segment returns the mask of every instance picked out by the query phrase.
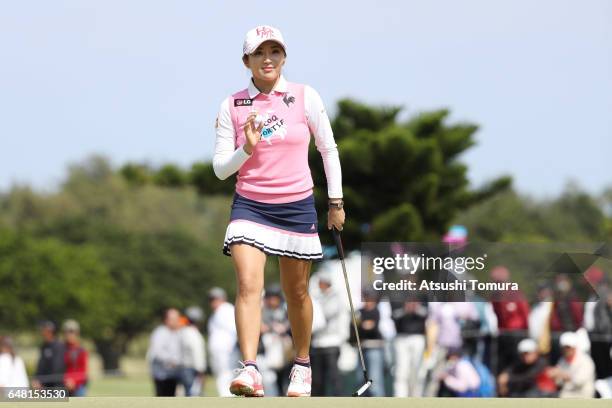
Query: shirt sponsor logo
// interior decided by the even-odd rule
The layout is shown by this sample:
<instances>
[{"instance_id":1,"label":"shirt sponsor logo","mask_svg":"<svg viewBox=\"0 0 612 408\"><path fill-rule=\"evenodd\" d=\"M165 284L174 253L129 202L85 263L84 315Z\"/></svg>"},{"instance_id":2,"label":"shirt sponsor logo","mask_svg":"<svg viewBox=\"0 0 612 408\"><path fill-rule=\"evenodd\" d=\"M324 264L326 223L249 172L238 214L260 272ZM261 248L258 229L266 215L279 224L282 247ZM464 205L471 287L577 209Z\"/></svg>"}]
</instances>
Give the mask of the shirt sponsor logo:
<instances>
[{"instance_id":1,"label":"shirt sponsor logo","mask_svg":"<svg viewBox=\"0 0 612 408\"><path fill-rule=\"evenodd\" d=\"M252 99L234 99L234 105L235 107L242 106L251 106L252 104Z\"/></svg>"},{"instance_id":2,"label":"shirt sponsor logo","mask_svg":"<svg viewBox=\"0 0 612 408\"><path fill-rule=\"evenodd\" d=\"M295 97L288 94L285 94L283 98L283 102L287 105L288 108L291 103L295 103Z\"/></svg>"},{"instance_id":3,"label":"shirt sponsor logo","mask_svg":"<svg viewBox=\"0 0 612 408\"><path fill-rule=\"evenodd\" d=\"M263 121L264 128L262 129L261 136L268 144L272 144L271 143L272 136L277 135L283 140L284 140L287 133L287 129L286 124L284 118L279 118L277 115L273 114L270 115L266 114Z\"/></svg>"}]
</instances>

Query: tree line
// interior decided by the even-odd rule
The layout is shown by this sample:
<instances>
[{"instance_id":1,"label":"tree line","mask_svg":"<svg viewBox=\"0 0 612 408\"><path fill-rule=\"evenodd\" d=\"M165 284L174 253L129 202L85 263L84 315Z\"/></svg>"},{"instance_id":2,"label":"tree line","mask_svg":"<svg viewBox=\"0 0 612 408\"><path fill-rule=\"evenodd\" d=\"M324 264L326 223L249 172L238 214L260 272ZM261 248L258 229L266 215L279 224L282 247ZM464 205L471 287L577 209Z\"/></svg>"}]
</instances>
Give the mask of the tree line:
<instances>
[{"instance_id":1,"label":"tree line","mask_svg":"<svg viewBox=\"0 0 612 408\"><path fill-rule=\"evenodd\" d=\"M171 306L182 308L194 304L206 307L205 293L211 286L223 286L233 295L234 275L230 260L220 253L234 188L234 180L219 181L214 175L210 161L197 162L187 169L170 163L158 167L144 163L127 163L115 169L104 157L95 156L69 166L65 180L55 192L38 192L27 186L15 186L0 195L0 327L11 330L34 330L39 319L79 319L83 334L94 341L107 369L118 369L119 359L133 338L152 329L164 308ZM478 188L471 187L467 176L468 164L461 160L461 155L475 144L476 124L448 122L449 110L427 112L399 121L400 107L374 107L346 99L340 101L332 125L340 153L347 219L343 235L347 249L357 249L365 241L438 241L450 224L459 222L467 226L473 239L487 241L608 241L612 236L612 188L596 197L571 186L561 195L553 200L535 200L514 191L510 176L499 177ZM321 158L311 142L310 160L321 229L326 227L326 185ZM278 266L270 259L266 271L267 282L278 280ZM320 230L323 244L332 244L329 235Z\"/></svg>"}]
</instances>

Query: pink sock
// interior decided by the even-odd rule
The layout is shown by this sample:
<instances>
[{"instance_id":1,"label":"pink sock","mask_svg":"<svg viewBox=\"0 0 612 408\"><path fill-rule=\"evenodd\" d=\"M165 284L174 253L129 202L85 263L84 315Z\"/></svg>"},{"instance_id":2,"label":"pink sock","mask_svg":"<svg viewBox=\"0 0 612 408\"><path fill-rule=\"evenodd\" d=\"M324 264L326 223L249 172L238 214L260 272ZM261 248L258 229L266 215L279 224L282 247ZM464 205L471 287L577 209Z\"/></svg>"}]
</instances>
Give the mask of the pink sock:
<instances>
[{"instance_id":1,"label":"pink sock","mask_svg":"<svg viewBox=\"0 0 612 408\"><path fill-rule=\"evenodd\" d=\"M309 356L305 357L296 357L294 361L295 364L307 367L310 367L310 360Z\"/></svg>"}]
</instances>

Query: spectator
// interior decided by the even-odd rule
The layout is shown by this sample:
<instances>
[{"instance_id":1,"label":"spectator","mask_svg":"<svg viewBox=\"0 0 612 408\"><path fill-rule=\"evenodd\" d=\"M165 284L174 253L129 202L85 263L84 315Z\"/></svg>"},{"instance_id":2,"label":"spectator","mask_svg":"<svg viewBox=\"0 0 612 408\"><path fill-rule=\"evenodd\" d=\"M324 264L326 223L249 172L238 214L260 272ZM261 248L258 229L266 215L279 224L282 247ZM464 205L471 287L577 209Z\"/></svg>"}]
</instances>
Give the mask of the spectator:
<instances>
[{"instance_id":1,"label":"spectator","mask_svg":"<svg viewBox=\"0 0 612 408\"><path fill-rule=\"evenodd\" d=\"M590 352L595 365L596 375L595 389L601 398L612 399L612 290L604 272L600 267L592 266L585 273L585 277L589 284L596 289L596 293L592 293L585 305L585 309L583 323L588 333L591 346Z\"/></svg>"},{"instance_id":2,"label":"spectator","mask_svg":"<svg viewBox=\"0 0 612 408\"><path fill-rule=\"evenodd\" d=\"M439 397L473 397L477 396L478 388L480 385L480 378L476 370L470 361L462 356L462 352L460 348L450 348L446 354L447 363L445 368L438 376L440 383L438 394Z\"/></svg>"},{"instance_id":3,"label":"spectator","mask_svg":"<svg viewBox=\"0 0 612 408\"><path fill-rule=\"evenodd\" d=\"M258 365L263 377L265 391L267 396L285 395L289 384L289 376L293 361L291 357L291 353L293 348L290 333L290 325L280 285L272 284L265 289L262 312L261 339L258 353L263 361Z\"/></svg>"},{"instance_id":4,"label":"spectator","mask_svg":"<svg viewBox=\"0 0 612 408\"><path fill-rule=\"evenodd\" d=\"M584 313L582 303L578 298L575 293L572 282L566 274L560 273L555 278L555 297L550 318L551 340L551 347L550 360L551 364L556 364L561 354L559 340L562 333L577 331L582 325Z\"/></svg>"},{"instance_id":5,"label":"spectator","mask_svg":"<svg viewBox=\"0 0 612 408\"><path fill-rule=\"evenodd\" d=\"M469 302L429 302L428 317L426 323L427 348L425 354L425 358L422 371L426 374L418 374L425 378L425 387L424 396L432 397L438 394L438 387L441 383L435 380L440 374L441 370L443 370L447 360L446 356L448 349L461 349L463 344L462 333L462 322L476 320L478 316L477 310L473 303Z\"/></svg>"},{"instance_id":6,"label":"spectator","mask_svg":"<svg viewBox=\"0 0 612 408\"><path fill-rule=\"evenodd\" d=\"M319 273L318 285L320 292L313 296L315 301L320 305L325 321L323 326L312 333L311 365L312 369L312 396L335 396L340 395L341 387L338 365L341 344L347 339L343 336L350 321L345 316L346 310L343 304L344 300L332 285L333 279L329 272Z\"/></svg>"},{"instance_id":7,"label":"spectator","mask_svg":"<svg viewBox=\"0 0 612 408\"><path fill-rule=\"evenodd\" d=\"M78 397L82 397L86 395L88 380L87 370L88 362L88 353L80 344L80 327L77 321L70 319L64 322L63 329L65 344L64 364L65 364L64 384L70 396Z\"/></svg>"},{"instance_id":8,"label":"spectator","mask_svg":"<svg viewBox=\"0 0 612 408\"><path fill-rule=\"evenodd\" d=\"M553 304L553 290L549 283L540 283L537 289L537 301L533 306L529 314L528 323L528 327L529 337L533 339L537 342L539 353L546 354L550 353L551 343L550 321Z\"/></svg>"},{"instance_id":9,"label":"spectator","mask_svg":"<svg viewBox=\"0 0 612 408\"><path fill-rule=\"evenodd\" d=\"M498 376L499 395L509 397L527 397L531 398L546 397L552 397L556 396L556 387L554 382L547 373L547 364L544 358L540 357L536 341L532 339L523 339L518 345L518 351L520 355L520 360L504 371Z\"/></svg>"},{"instance_id":10,"label":"spectator","mask_svg":"<svg viewBox=\"0 0 612 408\"><path fill-rule=\"evenodd\" d=\"M185 316L187 319L187 323L180 331L182 363L181 383L185 391L185 396L198 396L201 394L204 374L206 370L206 359L204 338L200 332L197 325L203 321L204 314L201 308L197 306L193 306L186 309Z\"/></svg>"},{"instance_id":11,"label":"spectator","mask_svg":"<svg viewBox=\"0 0 612 408\"><path fill-rule=\"evenodd\" d=\"M208 299L212 312L208 322L208 344L211 370L216 379L217 392L219 396L226 397L232 395L229 390L233 375L234 362L239 359L236 349L237 335L234 317L234 306L228 302L226 293L222 288L214 287L208 293Z\"/></svg>"},{"instance_id":12,"label":"spectator","mask_svg":"<svg viewBox=\"0 0 612 408\"><path fill-rule=\"evenodd\" d=\"M595 370L593 361L589 355L583 352L577 347L579 342L577 334L573 332L565 332L560 337L560 343L562 350L562 357L556 367L552 368L549 373L556 381L561 388L559 395L562 398L590 398L594 397Z\"/></svg>"},{"instance_id":13,"label":"spectator","mask_svg":"<svg viewBox=\"0 0 612 408\"><path fill-rule=\"evenodd\" d=\"M372 290L368 290L363 293L363 307L359 310L358 321L358 329L363 350L366 368L370 376L374 381L368 392L367 396L380 397L385 397L384 380L384 347L385 343L379 327L381 318L378 306L378 294ZM363 376L361 371L357 371L357 382L363 381ZM356 342L353 329L351 331L351 338Z\"/></svg>"},{"instance_id":14,"label":"spectator","mask_svg":"<svg viewBox=\"0 0 612 408\"><path fill-rule=\"evenodd\" d=\"M584 274L585 279L591 287L595 289L594 291L590 293L584 307L583 325L589 334L592 332L594 324L594 310L599 300L605 299L606 297L605 293L609 290L608 283L604 271L598 267L592 265Z\"/></svg>"},{"instance_id":15,"label":"spectator","mask_svg":"<svg viewBox=\"0 0 612 408\"><path fill-rule=\"evenodd\" d=\"M48 321L43 321L40 326L40 332L43 339L43 343L40 349L40 353L35 376L32 382L33 388L46 388L59 387L63 386L63 382L65 370L65 364L64 359L65 349L64 345L57 337L57 328L54 322Z\"/></svg>"},{"instance_id":16,"label":"spectator","mask_svg":"<svg viewBox=\"0 0 612 408\"><path fill-rule=\"evenodd\" d=\"M149 348L147 352L147 356L155 386L156 396L175 396L177 383L180 381L182 356L181 351L181 339L179 331L180 327L180 314L178 310L174 308L166 309L164 316L164 323L158 326L151 335Z\"/></svg>"},{"instance_id":17,"label":"spectator","mask_svg":"<svg viewBox=\"0 0 612 408\"><path fill-rule=\"evenodd\" d=\"M591 354L595 362L597 378L603 379L612 377L612 290L606 286L601 285L600 294L600 299L596 304L593 313L593 326L590 332L591 346Z\"/></svg>"},{"instance_id":18,"label":"spectator","mask_svg":"<svg viewBox=\"0 0 612 408\"><path fill-rule=\"evenodd\" d=\"M24 362L22 358L16 354L12 340L7 336L0 337L0 387L29 387L28 377L26 371Z\"/></svg>"},{"instance_id":19,"label":"spectator","mask_svg":"<svg viewBox=\"0 0 612 408\"><path fill-rule=\"evenodd\" d=\"M527 337L529 310L529 305L522 291L516 291L508 290L495 293L492 304L498 320L499 333L497 346L498 350L497 361L497 365L493 367L494 371L498 373L509 366L518 359L517 346L521 339ZM502 283L510 281L510 271L505 267L499 266L492 269L491 273L491 277L494 282Z\"/></svg>"},{"instance_id":20,"label":"spectator","mask_svg":"<svg viewBox=\"0 0 612 408\"><path fill-rule=\"evenodd\" d=\"M395 361L394 380L394 397L417 397L422 396L424 386L423 382L424 378L418 376L419 366L422 364L426 341L425 336L425 324L427 317L427 307L419 301L407 301L399 308L393 311L392 315L395 325L397 334L394 340Z\"/></svg>"},{"instance_id":21,"label":"spectator","mask_svg":"<svg viewBox=\"0 0 612 408\"><path fill-rule=\"evenodd\" d=\"M492 345L498 334L498 325L497 316L494 311L492 304L481 297L474 294L475 301L473 303L477 311L479 325L474 358L482 363L490 370L493 366Z\"/></svg>"}]
</instances>

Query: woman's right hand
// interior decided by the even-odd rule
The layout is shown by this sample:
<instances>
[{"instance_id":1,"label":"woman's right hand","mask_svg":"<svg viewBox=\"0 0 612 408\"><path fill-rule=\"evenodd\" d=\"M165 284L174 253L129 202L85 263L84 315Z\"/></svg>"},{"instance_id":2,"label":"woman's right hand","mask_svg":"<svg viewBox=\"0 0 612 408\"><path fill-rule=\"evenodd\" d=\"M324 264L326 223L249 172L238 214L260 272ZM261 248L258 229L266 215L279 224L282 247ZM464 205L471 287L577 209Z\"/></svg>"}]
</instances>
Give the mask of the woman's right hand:
<instances>
[{"instance_id":1,"label":"woman's right hand","mask_svg":"<svg viewBox=\"0 0 612 408\"><path fill-rule=\"evenodd\" d=\"M255 126L255 119L257 115L257 111L252 111L248 116L243 126L244 131L246 140L245 144L243 148L248 155L252 154L254 148L261 139L261 132L263 128L263 123L260 123L258 127Z\"/></svg>"}]
</instances>

